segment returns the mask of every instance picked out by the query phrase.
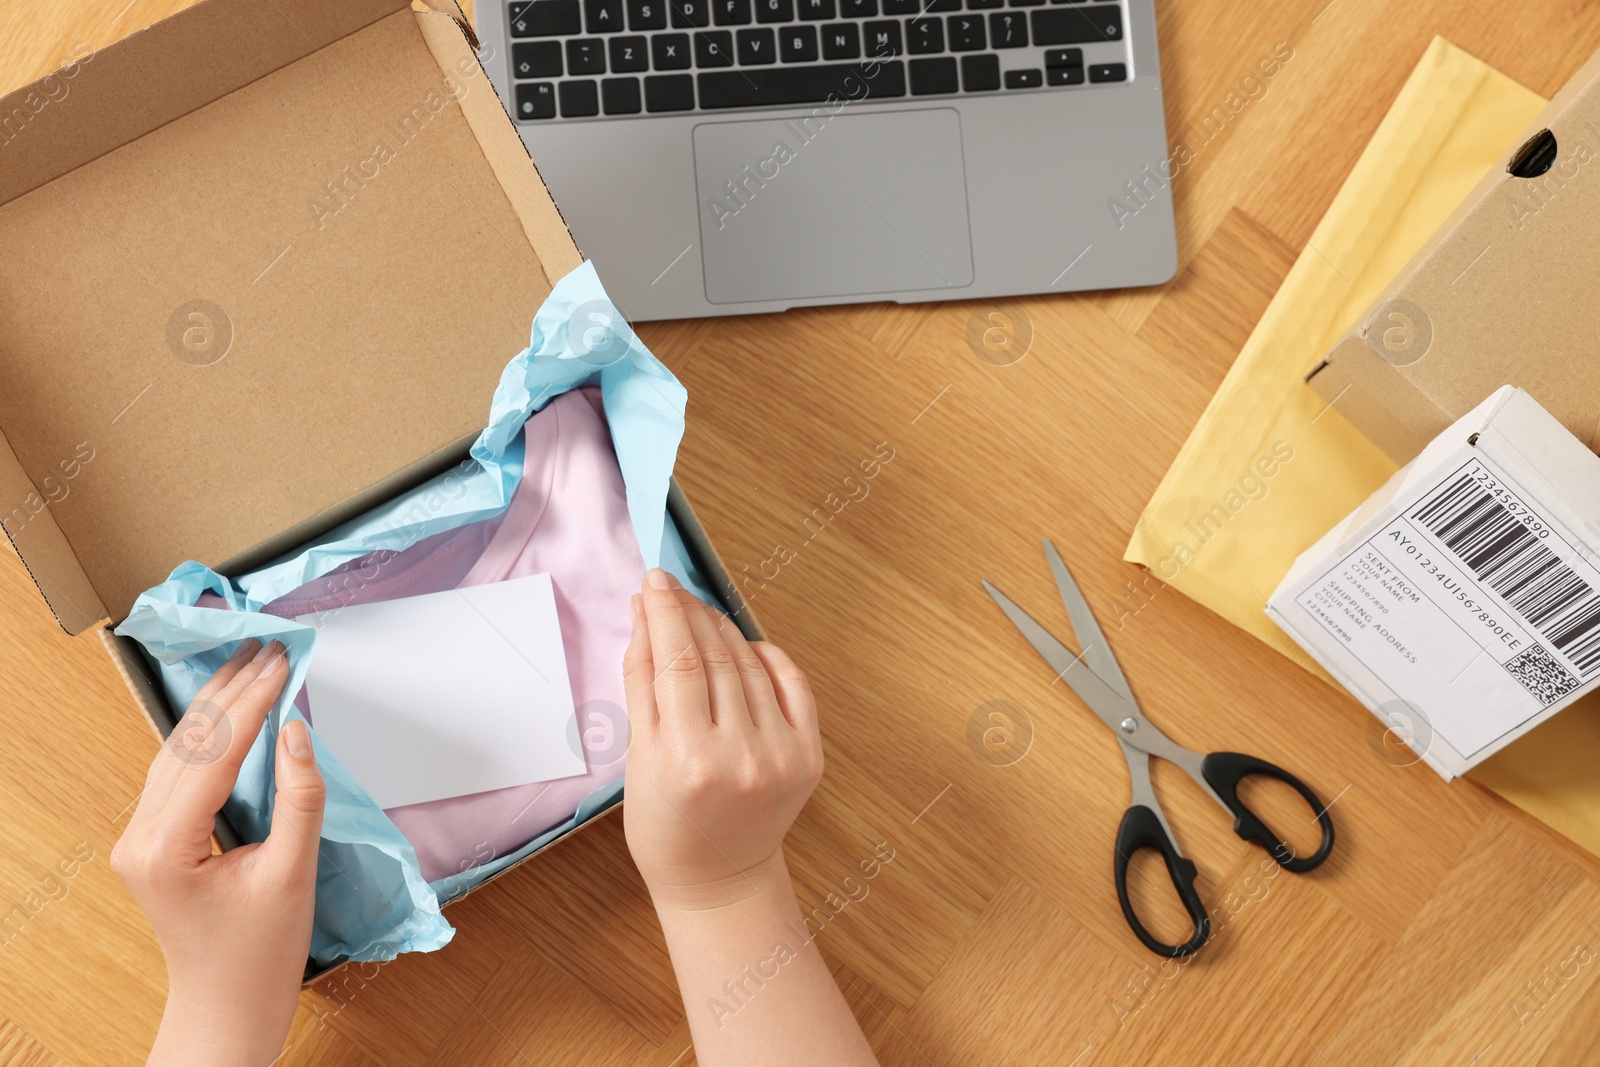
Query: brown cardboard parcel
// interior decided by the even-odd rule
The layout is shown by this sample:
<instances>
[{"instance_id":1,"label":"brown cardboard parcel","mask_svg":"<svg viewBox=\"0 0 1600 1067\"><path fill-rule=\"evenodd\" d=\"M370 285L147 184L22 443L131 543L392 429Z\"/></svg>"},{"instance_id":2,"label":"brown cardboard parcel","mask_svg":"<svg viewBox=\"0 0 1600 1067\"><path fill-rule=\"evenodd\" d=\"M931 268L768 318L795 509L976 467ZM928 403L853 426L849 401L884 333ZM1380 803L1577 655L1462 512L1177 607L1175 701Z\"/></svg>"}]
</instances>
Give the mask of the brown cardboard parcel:
<instances>
[{"instance_id":1,"label":"brown cardboard parcel","mask_svg":"<svg viewBox=\"0 0 1600 1067\"><path fill-rule=\"evenodd\" d=\"M1591 449L1600 444L1600 362L1594 358L1600 333L1600 302L1593 297L1600 261L1600 61L1597 54L1556 94L1534 123L1307 378L1311 385L1398 463L1409 462L1422 447L1504 384L1522 387Z\"/></svg>"},{"instance_id":2,"label":"brown cardboard parcel","mask_svg":"<svg viewBox=\"0 0 1600 1067\"><path fill-rule=\"evenodd\" d=\"M429 12L402 0L207 0L0 100L0 502L0 522L62 627L72 634L125 617L137 595L189 558L233 574L275 556L466 458L504 364L526 346L531 319L555 281L582 259L475 54L470 29L452 0L428 0ZM176 719L135 644L100 626L96 630L161 737ZM698 564L752 634L756 628L676 486L668 504Z\"/></svg>"}]
</instances>

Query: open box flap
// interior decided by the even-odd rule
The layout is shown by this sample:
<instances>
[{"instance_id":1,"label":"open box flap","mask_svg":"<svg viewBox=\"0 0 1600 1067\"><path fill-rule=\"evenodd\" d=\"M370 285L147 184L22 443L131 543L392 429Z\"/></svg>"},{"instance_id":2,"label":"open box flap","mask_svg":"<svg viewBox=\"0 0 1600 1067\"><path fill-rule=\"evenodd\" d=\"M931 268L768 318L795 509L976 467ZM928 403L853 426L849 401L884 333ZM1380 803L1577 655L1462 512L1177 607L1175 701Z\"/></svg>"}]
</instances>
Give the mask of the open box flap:
<instances>
[{"instance_id":1,"label":"open box flap","mask_svg":"<svg viewBox=\"0 0 1600 1067\"><path fill-rule=\"evenodd\" d=\"M281 552L460 457L484 421L500 368L526 344L529 323L555 280L582 260L454 16L415 11L399 0L208 0L6 98L43 105L0 148L0 436L0 519L65 629L77 633L101 617L123 618L136 596L188 558L223 567Z\"/></svg>"},{"instance_id":2,"label":"open box flap","mask_svg":"<svg viewBox=\"0 0 1600 1067\"><path fill-rule=\"evenodd\" d=\"M410 0L211 0L197 5L91 54L78 53L61 70L0 99L0 116L10 116L14 125L6 130L6 166L0 169L0 204L32 190L378 20L410 5Z\"/></svg>"}]
</instances>

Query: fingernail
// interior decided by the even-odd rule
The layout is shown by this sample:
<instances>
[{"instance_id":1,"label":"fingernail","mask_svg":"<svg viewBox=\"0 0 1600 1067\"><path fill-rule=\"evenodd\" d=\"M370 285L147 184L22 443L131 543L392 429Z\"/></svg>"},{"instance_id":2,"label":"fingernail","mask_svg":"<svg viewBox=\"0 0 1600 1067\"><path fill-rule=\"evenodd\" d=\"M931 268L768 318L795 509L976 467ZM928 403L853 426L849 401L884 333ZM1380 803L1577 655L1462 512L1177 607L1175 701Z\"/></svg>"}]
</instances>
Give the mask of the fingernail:
<instances>
[{"instance_id":1,"label":"fingernail","mask_svg":"<svg viewBox=\"0 0 1600 1067\"><path fill-rule=\"evenodd\" d=\"M243 661L253 656L258 649L260 644L256 638L248 638L242 641L230 659Z\"/></svg>"},{"instance_id":2,"label":"fingernail","mask_svg":"<svg viewBox=\"0 0 1600 1067\"><path fill-rule=\"evenodd\" d=\"M283 646L274 640L261 647L251 661L253 663L261 662L282 651Z\"/></svg>"},{"instance_id":3,"label":"fingernail","mask_svg":"<svg viewBox=\"0 0 1600 1067\"><path fill-rule=\"evenodd\" d=\"M646 574L646 581L649 586L656 589L666 589L671 588L669 575L659 568L653 568Z\"/></svg>"},{"instance_id":4,"label":"fingernail","mask_svg":"<svg viewBox=\"0 0 1600 1067\"><path fill-rule=\"evenodd\" d=\"M681 589L683 588L678 579L670 573L667 573L667 579L673 589Z\"/></svg>"},{"instance_id":5,"label":"fingernail","mask_svg":"<svg viewBox=\"0 0 1600 1067\"><path fill-rule=\"evenodd\" d=\"M308 731L303 723L298 720L292 720L284 729L285 743L290 755L296 759L304 760L312 756L312 748Z\"/></svg>"}]
</instances>

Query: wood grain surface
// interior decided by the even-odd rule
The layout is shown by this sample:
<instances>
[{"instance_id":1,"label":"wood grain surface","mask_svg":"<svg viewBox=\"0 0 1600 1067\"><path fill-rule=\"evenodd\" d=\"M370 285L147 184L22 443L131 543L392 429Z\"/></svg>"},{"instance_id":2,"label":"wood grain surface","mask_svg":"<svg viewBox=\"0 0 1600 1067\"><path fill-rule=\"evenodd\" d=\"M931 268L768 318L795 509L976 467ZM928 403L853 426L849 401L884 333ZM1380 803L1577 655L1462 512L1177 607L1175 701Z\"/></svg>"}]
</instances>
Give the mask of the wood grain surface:
<instances>
[{"instance_id":1,"label":"wood grain surface","mask_svg":"<svg viewBox=\"0 0 1600 1067\"><path fill-rule=\"evenodd\" d=\"M691 402L679 476L772 634L810 672L823 709L828 772L787 842L803 907L820 905L882 845L894 855L819 939L884 1065L1202 1063L1559 1065L1600 1062L1600 863L1479 786L1385 759L1359 706L1171 590L1129 599L1141 572L1119 559L1134 520L1403 81L1436 33L1549 95L1600 42L1600 4L1570 0L1158 0L1169 140L1201 145L1175 185L1182 268L1172 283L1148 290L925 306L873 305L645 326L639 332L690 388ZM0 947L0 1060L11 1065L142 1063L159 1018L166 979L154 936L106 864L156 745L96 640L63 637L13 554L0 553L0 910L27 915ZM612 817L451 909L458 938L440 953L350 969L305 994L282 1064L626 1064L684 1067L694 1059L661 933ZM1195 785L1161 765L1155 783L1201 875L1200 890L1226 914L1213 944L1186 966L1158 965L1125 928L1111 887L1111 837L1128 792L1114 739L1045 672L978 587L989 576L1054 627L1066 627L1037 546L1055 537L1097 609L1120 622L1110 640L1148 711L1181 744L1256 752L1302 774L1331 805L1341 835L1333 860L1311 876L1272 876ZM25 85L82 45L94 49L186 6L177 0L6 0L0 7L0 90ZM1195 125L1282 41L1294 52L1267 91L1209 139ZM1030 346L1009 366L969 338L994 311ZM1134 892L1167 933L1178 929L1156 871L1138 866ZM1281 818L1310 824L1281 794L1252 798ZM857 465L878 449L894 456L866 481ZM984 729L1008 728L1011 749L985 747Z\"/></svg>"}]
</instances>

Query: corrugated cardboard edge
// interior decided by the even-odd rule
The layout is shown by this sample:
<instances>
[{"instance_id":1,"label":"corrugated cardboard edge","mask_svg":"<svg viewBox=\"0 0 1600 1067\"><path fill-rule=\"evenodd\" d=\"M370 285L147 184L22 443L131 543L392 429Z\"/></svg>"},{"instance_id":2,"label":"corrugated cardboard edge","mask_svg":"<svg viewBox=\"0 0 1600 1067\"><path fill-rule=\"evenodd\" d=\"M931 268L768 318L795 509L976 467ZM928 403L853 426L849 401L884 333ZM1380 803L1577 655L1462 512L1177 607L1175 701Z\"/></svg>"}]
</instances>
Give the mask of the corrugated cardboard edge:
<instances>
[{"instance_id":1,"label":"corrugated cardboard edge","mask_svg":"<svg viewBox=\"0 0 1600 1067\"><path fill-rule=\"evenodd\" d=\"M1362 371L1369 351L1366 340L1376 314L1385 304L1410 287L1450 241L1462 221L1475 211L1506 181L1511 161L1531 138L1552 126L1577 97L1587 92L1600 92L1600 51L1575 72L1426 242L1386 286L1321 362L1309 370L1304 380L1393 459L1402 464L1409 462L1426 442L1454 422L1455 418L1405 381L1386 376L1380 389ZM1434 427L1433 434L1410 430L1406 427Z\"/></svg>"},{"instance_id":2,"label":"corrugated cardboard edge","mask_svg":"<svg viewBox=\"0 0 1600 1067\"><path fill-rule=\"evenodd\" d=\"M414 0L414 8L417 3L435 12L449 16L455 20L474 51L482 47L475 29L463 10L455 0Z\"/></svg>"},{"instance_id":3,"label":"corrugated cardboard edge","mask_svg":"<svg viewBox=\"0 0 1600 1067\"><path fill-rule=\"evenodd\" d=\"M673 479L670 485L667 506L690 553L711 589L721 600L747 640L765 640L764 631L750 606L731 577L677 481Z\"/></svg>"},{"instance_id":4,"label":"corrugated cardboard edge","mask_svg":"<svg viewBox=\"0 0 1600 1067\"><path fill-rule=\"evenodd\" d=\"M160 686L141 646L134 640L116 635L109 625L97 628L95 632L127 688L143 712L158 743L163 743L175 728L178 717ZM223 851L238 846L242 841L224 814L219 811L214 820L214 838L217 849Z\"/></svg>"},{"instance_id":5,"label":"corrugated cardboard edge","mask_svg":"<svg viewBox=\"0 0 1600 1067\"><path fill-rule=\"evenodd\" d=\"M77 636L108 614L79 563L75 552L56 522L45 494L40 493L17 459L4 434L0 431L0 499L6 502L7 509L0 517L0 526L61 628L70 635ZM39 510L33 513L29 502L35 499L40 502Z\"/></svg>"},{"instance_id":6,"label":"corrugated cardboard edge","mask_svg":"<svg viewBox=\"0 0 1600 1067\"><path fill-rule=\"evenodd\" d=\"M583 258L501 99L456 18L433 12L416 12L419 30L445 76L460 74L462 61L476 65L484 92L468 91L456 100L491 169L522 224L524 233L550 284L582 264Z\"/></svg>"}]
</instances>

